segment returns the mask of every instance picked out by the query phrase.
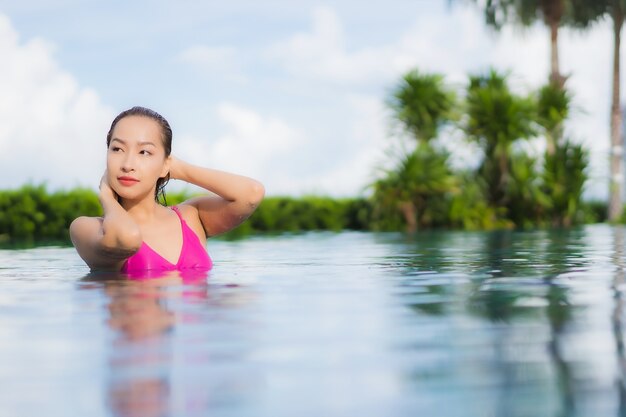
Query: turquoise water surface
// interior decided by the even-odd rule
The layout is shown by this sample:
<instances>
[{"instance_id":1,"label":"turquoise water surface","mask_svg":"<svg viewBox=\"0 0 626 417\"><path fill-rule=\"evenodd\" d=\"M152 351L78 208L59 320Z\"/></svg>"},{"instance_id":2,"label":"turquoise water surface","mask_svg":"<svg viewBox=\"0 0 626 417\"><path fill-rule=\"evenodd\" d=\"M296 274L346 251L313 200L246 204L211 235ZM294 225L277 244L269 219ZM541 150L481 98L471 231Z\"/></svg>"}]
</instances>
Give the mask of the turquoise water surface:
<instances>
[{"instance_id":1,"label":"turquoise water surface","mask_svg":"<svg viewBox=\"0 0 626 417\"><path fill-rule=\"evenodd\" d=\"M444 416L626 416L626 357L624 352L625 228L599 225L568 231L500 232L426 232L415 235L346 232L257 237L232 242L210 240L207 246L216 266L205 276L130 280L122 276L92 275L71 248L46 247L0 251L0 416Z\"/></svg>"}]
</instances>

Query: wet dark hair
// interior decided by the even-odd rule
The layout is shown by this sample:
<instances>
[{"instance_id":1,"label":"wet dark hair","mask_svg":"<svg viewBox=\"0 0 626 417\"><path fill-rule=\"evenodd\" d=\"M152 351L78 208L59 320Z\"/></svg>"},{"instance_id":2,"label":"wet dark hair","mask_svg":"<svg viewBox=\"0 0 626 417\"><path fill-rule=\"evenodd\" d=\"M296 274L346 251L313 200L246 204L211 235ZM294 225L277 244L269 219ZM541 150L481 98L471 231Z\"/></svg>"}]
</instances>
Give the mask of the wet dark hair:
<instances>
[{"instance_id":1,"label":"wet dark hair","mask_svg":"<svg viewBox=\"0 0 626 417\"><path fill-rule=\"evenodd\" d=\"M167 157L171 154L172 130L167 120L158 113L151 109L139 106L135 106L118 114L113 121L107 134L106 143L108 148L112 138L112 132L119 121L126 117L135 116L145 117L153 120L158 123L161 128L162 134L162 141L165 151L165 156ZM156 183L155 196L155 201L164 205L167 205L165 193L165 187L170 178L169 172L165 177L159 178Z\"/></svg>"}]
</instances>

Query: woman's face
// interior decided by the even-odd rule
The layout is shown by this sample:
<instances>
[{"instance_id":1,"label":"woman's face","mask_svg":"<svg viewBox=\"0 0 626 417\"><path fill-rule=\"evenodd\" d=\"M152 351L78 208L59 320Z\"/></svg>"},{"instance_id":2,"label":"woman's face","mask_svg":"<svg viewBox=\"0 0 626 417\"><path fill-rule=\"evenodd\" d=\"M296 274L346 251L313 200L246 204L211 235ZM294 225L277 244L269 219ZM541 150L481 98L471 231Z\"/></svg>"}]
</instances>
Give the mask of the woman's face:
<instances>
[{"instance_id":1,"label":"woman's face","mask_svg":"<svg viewBox=\"0 0 626 417\"><path fill-rule=\"evenodd\" d=\"M128 116L118 121L113 130L107 153L107 176L110 187L121 197L130 200L145 198L147 194L153 199L158 178L166 176L169 171L169 159L165 155L165 150L162 140L162 133L160 125L155 121L147 117L139 116Z\"/></svg>"}]
</instances>

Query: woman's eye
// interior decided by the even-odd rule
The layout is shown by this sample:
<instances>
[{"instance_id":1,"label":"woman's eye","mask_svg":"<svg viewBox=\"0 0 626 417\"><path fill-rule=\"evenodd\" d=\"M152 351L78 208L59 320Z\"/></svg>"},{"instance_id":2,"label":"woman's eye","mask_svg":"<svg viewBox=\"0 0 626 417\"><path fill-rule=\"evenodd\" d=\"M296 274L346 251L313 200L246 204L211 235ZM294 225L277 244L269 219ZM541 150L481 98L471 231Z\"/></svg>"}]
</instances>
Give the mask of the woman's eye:
<instances>
[{"instance_id":1,"label":"woman's eye","mask_svg":"<svg viewBox=\"0 0 626 417\"><path fill-rule=\"evenodd\" d=\"M151 152L150 152L146 150L142 150L141 149L140 154L145 155L151 155Z\"/></svg>"},{"instance_id":2,"label":"woman's eye","mask_svg":"<svg viewBox=\"0 0 626 417\"><path fill-rule=\"evenodd\" d=\"M111 150L112 152L116 152L121 151L121 148L119 147L112 147Z\"/></svg>"}]
</instances>

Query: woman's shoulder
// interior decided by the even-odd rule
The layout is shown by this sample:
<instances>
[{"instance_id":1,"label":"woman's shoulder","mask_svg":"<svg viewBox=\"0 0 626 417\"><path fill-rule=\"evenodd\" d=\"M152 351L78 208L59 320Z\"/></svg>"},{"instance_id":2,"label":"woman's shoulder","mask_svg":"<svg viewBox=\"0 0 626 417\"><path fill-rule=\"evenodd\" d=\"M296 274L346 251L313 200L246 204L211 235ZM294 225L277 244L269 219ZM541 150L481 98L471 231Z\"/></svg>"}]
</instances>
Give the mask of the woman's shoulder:
<instances>
[{"instance_id":1,"label":"woman's shoulder","mask_svg":"<svg viewBox=\"0 0 626 417\"><path fill-rule=\"evenodd\" d=\"M96 217L80 216L73 220L69 227L69 232L70 238L75 247L78 249L88 242L93 241L94 237L98 235L102 227L103 217Z\"/></svg>"},{"instance_id":2,"label":"woman's shoulder","mask_svg":"<svg viewBox=\"0 0 626 417\"><path fill-rule=\"evenodd\" d=\"M170 206L171 209L177 211L187 220L186 217L198 217L198 211L196 207L195 206L183 203L181 203L176 205Z\"/></svg>"},{"instance_id":3,"label":"woman's shoulder","mask_svg":"<svg viewBox=\"0 0 626 417\"><path fill-rule=\"evenodd\" d=\"M87 227L87 228L95 226L100 226L103 221L103 217L99 217L79 216L72 221L70 225L70 233L74 229L81 229Z\"/></svg>"},{"instance_id":4,"label":"woman's shoulder","mask_svg":"<svg viewBox=\"0 0 626 417\"><path fill-rule=\"evenodd\" d=\"M74 242L77 240L82 240L86 239L91 236L97 234L102 226L103 218L101 217L95 217L81 216L74 219L71 223L69 227L69 233L72 240Z\"/></svg>"},{"instance_id":5,"label":"woman's shoulder","mask_svg":"<svg viewBox=\"0 0 626 417\"><path fill-rule=\"evenodd\" d=\"M191 205L182 203L169 207L173 210L177 211L184 220L189 224L194 224L199 221L199 216L198 209Z\"/></svg>"},{"instance_id":6,"label":"woman's shoulder","mask_svg":"<svg viewBox=\"0 0 626 417\"><path fill-rule=\"evenodd\" d=\"M189 204L182 203L177 205L169 207L174 210L178 211L181 217L194 232L200 236L204 235L204 231L199 215L198 209L194 206Z\"/></svg>"}]
</instances>

